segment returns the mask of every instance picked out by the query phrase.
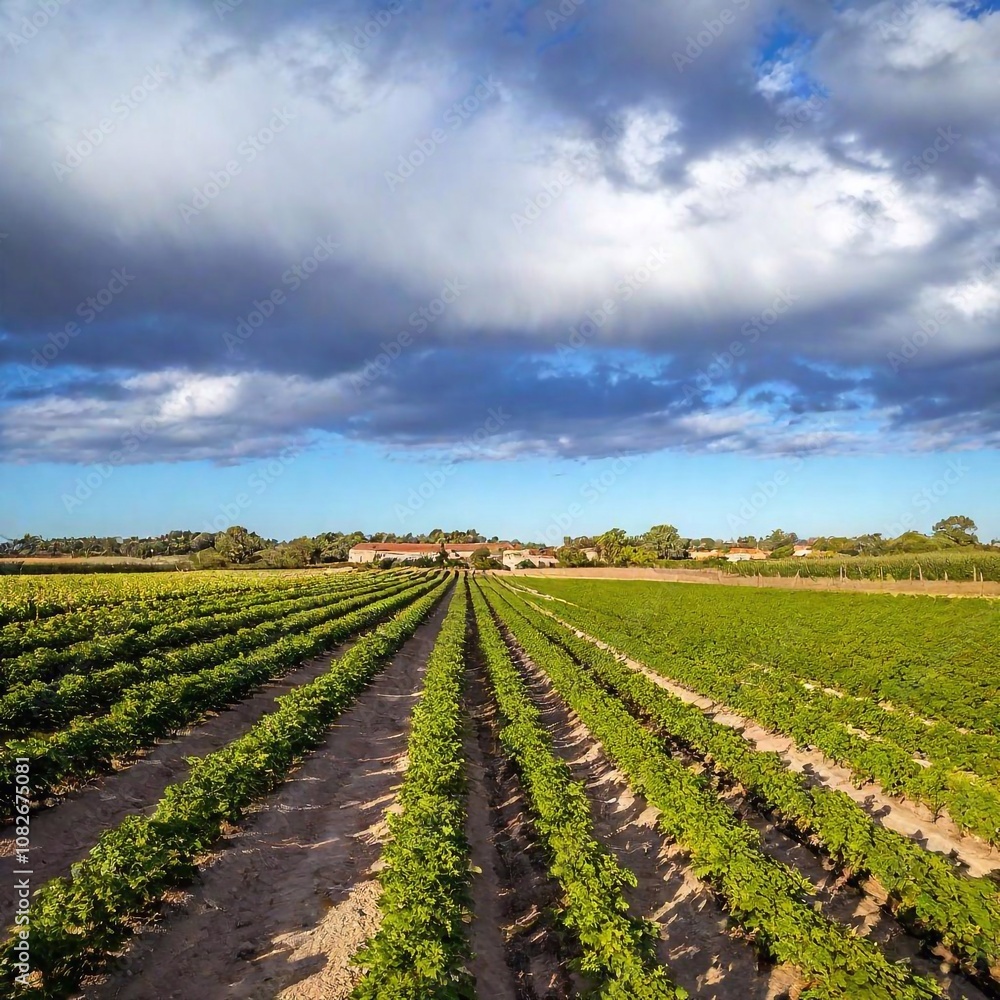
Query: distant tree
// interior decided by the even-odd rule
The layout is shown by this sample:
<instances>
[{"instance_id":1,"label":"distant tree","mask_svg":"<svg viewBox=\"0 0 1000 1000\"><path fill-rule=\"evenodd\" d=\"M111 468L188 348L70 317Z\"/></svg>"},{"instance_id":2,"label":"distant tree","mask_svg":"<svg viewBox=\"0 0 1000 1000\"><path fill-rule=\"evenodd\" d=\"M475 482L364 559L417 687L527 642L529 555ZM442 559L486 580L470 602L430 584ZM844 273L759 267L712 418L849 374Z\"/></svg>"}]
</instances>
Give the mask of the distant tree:
<instances>
[{"instance_id":1,"label":"distant tree","mask_svg":"<svg viewBox=\"0 0 1000 1000\"><path fill-rule=\"evenodd\" d=\"M978 543L976 523L969 516L955 515L938 521L933 527L935 536L946 538L959 545L973 545Z\"/></svg>"},{"instance_id":2,"label":"distant tree","mask_svg":"<svg viewBox=\"0 0 1000 1000\"><path fill-rule=\"evenodd\" d=\"M642 545L652 551L658 559L667 559L683 550L677 528L669 524L662 524L651 527L642 538Z\"/></svg>"},{"instance_id":3,"label":"distant tree","mask_svg":"<svg viewBox=\"0 0 1000 1000\"><path fill-rule=\"evenodd\" d=\"M881 533L860 535L856 540L857 548L859 554L868 556L881 555L885 551L886 543Z\"/></svg>"},{"instance_id":4,"label":"distant tree","mask_svg":"<svg viewBox=\"0 0 1000 1000\"><path fill-rule=\"evenodd\" d=\"M613 565L620 562L623 552L628 542L628 536L624 529L618 528L612 528L600 535L596 541L601 560Z\"/></svg>"},{"instance_id":5,"label":"distant tree","mask_svg":"<svg viewBox=\"0 0 1000 1000\"><path fill-rule=\"evenodd\" d=\"M657 553L650 548L639 545L626 545L623 549L618 561L620 565L635 566L654 566L657 560Z\"/></svg>"},{"instance_id":6,"label":"distant tree","mask_svg":"<svg viewBox=\"0 0 1000 1000\"><path fill-rule=\"evenodd\" d=\"M483 570L493 568L497 565L491 554L489 548L484 546L475 550L471 556L471 563L474 568Z\"/></svg>"},{"instance_id":7,"label":"distant tree","mask_svg":"<svg viewBox=\"0 0 1000 1000\"><path fill-rule=\"evenodd\" d=\"M573 545L565 545L556 550L556 556L561 567L578 567L588 565L589 561L585 553L579 548Z\"/></svg>"},{"instance_id":8,"label":"distant tree","mask_svg":"<svg viewBox=\"0 0 1000 1000\"><path fill-rule=\"evenodd\" d=\"M774 549L770 551L769 556L770 559L782 559L792 557L794 554L794 544L789 544Z\"/></svg>"},{"instance_id":9,"label":"distant tree","mask_svg":"<svg viewBox=\"0 0 1000 1000\"><path fill-rule=\"evenodd\" d=\"M236 525L229 528L216 536L215 549L229 561L236 564L244 564L250 562L256 554L264 548L264 543L260 536L249 531L244 527Z\"/></svg>"},{"instance_id":10,"label":"distant tree","mask_svg":"<svg viewBox=\"0 0 1000 1000\"><path fill-rule=\"evenodd\" d=\"M793 532L787 532L779 528L777 528L761 541L761 547L766 551L772 552L778 549L794 545L798 540L797 534Z\"/></svg>"},{"instance_id":11,"label":"distant tree","mask_svg":"<svg viewBox=\"0 0 1000 1000\"><path fill-rule=\"evenodd\" d=\"M757 548L758 544L758 540L756 536L749 535L751 536L743 536L738 538L736 544L739 547Z\"/></svg>"}]
</instances>

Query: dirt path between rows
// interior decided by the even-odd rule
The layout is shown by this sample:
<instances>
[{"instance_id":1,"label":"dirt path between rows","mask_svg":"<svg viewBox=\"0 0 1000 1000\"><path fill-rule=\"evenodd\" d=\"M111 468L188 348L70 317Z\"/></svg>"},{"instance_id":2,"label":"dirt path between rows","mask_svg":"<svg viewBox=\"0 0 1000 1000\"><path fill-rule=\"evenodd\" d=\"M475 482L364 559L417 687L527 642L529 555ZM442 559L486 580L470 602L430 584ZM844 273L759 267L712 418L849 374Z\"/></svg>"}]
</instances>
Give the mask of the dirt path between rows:
<instances>
[{"instance_id":1,"label":"dirt path between rows","mask_svg":"<svg viewBox=\"0 0 1000 1000\"><path fill-rule=\"evenodd\" d=\"M31 859L34 885L40 886L47 880L69 874L70 866L86 856L104 830L118 825L129 814L151 812L168 785L183 780L190 770L186 758L206 756L242 735L264 716L276 710L279 697L327 672L332 661L343 655L357 640L352 640L336 647L331 653L308 660L279 679L261 686L253 696L168 740L159 741L148 753L121 769L99 777L31 816ZM0 829L0 856L4 873L14 870L12 825ZM14 901L9 893L0 894L0 927L13 919ZM5 884L13 885L13 875Z\"/></svg>"},{"instance_id":2,"label":"dirt path between rows","mask_svg":"<svg viewBox=\"0 0 1000 1000\"><path fill-rule=\"evenodd\" d=\"M553 920L553 911L562 893L557 883L550 879L537 835L531 823L528 804L518 774L499 743L497 709L488 688L478 650L470 646L470 676L466 699L472 721L465 748L470 778L469 811L469 835L473 864L481 870L472 883L474 919L470 930L477 995L490 1000L559 1000L575 994L575 983L567 970L571 957Z\"/></svg>"},{"instance_id":3,"label":"dirt path between rows","mask_svg":"<svg viewBox=\"0 0 1000 1000\"><path fill-rule=\"evenodd\" d=\"M552 736L555 749L588 790L597 839L627 868L637 875L638 887L624 891L633 913L654 921L659 927L658 958L670 969L676 982L694 996L708 1000L774 1000L787 995L799 978L792 968L762 964L750 946L727 931L727 917L710 891L690 871L688 854L676 845L668 843L655 827L660 812L632 793L626 776L614 766L578 716L567 707L544 673L525 655L506 629L502 629L541 715L541 720Z\"/></svg>"},{"instance_id":4,"label":"dirt path between rows","mask_svg":"<svg viewBox=\"0 0 1000 1000\"><path fill-rule=\"evenodd\" d=\"M776 752L791 770L805 775L810 783L842 791L862 807L871 818L885 827L914 840L929 850L953 856L964 864L972 876L984 876L1000 869L1000 854L975 835L963 835L948 816L943 814L936 820L930 810L918 803L891 797L873 783L859 789L854 786L852 771L831 761L819 752L801 749L789 738L769 731L725 706L667 679L643 663L629 657L610 645L578 629L546 609L533 604L538 611L548 615L579 637L615 655L623 662L686 703L696 706L714 721L737 731L758 750Z\"/></svg>"},{"instance_id":5,"label":"dirt path between rows","mask_svg":"<svg viewBox=\"0 0 1000 1000\"><path fill-rule=\"evenodd\" d=\"M122 967L81 993L88 1000L275 998L294 1000L346 1000L360 975L349 963L356 951L377 928L379 887L375 877L382 846L388 834L385 815L402 780L411 713L421 693L426 662L442 625L448 603L447 598L334 726L325 742L223 842L222 849L203 862L200 883L171 909L161 924L148 927L126 954Z\"/></svg>"}]
</instances>

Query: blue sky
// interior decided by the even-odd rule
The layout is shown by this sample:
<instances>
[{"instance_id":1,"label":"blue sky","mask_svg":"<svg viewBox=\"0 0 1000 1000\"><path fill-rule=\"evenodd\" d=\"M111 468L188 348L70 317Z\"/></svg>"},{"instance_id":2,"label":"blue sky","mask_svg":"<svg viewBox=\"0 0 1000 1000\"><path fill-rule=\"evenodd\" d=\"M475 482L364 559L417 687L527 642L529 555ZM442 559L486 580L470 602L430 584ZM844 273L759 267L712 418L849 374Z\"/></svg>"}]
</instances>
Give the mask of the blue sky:
<instances>
[{"instance_id":1,"label":"blue sky","mask_svg":"<svg viewBox=\"0 0 1000 1000\"><path fill-rule=\"evenodd\" d=\"M1000 536L1000 160L996 67L1000 62L1000 14L997 3L735 0L652 6L647 0L422 4L194 2L73 4L43 16L32 0L11 0L0 13L0 232L0 534L135 534L240 521L279 538L334 529L425 531L440 525L536 539L583 533L669 521L691 536L764 533L779 525L805 535L917 528L956 512L974 516L984 538Z\"/></svg>"}]
</instances>

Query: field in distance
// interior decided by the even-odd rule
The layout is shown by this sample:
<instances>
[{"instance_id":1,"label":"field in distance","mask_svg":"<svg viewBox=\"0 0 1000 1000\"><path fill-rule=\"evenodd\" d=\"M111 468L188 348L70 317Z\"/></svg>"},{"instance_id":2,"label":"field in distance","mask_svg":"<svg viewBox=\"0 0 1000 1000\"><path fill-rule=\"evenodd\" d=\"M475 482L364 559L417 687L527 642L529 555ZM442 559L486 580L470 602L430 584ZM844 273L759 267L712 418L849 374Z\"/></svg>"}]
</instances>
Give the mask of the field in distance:
<instances>
[{"instance_id":1,"label":"field in distance","mask_svg":"<svg viewBox=\"0 0 1000 1000\"><path fill-rule=\"evenodd\" d=\"M2 996L116 998L213 996L518 1000L589 996L655 998L986 998L1000 993L1000 606L986 601L396 569L339 573L212 573L0 578L0 855L8 888L27 880L26 892L0 892Z\"/></svg>"}]
</instances>

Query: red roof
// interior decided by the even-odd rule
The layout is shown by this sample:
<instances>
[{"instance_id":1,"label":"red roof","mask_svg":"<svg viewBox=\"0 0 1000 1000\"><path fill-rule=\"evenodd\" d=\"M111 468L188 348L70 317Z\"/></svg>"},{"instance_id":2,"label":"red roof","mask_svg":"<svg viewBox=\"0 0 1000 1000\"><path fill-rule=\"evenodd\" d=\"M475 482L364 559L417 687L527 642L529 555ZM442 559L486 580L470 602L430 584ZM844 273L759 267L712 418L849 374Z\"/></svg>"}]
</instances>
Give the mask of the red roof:
<instances>
[{"instance_id":1,"label":"red roof","mask_svg":"<svg viewBox=\"0 0 1000 1000\"><path fill-rule=\"evenodd\" d=\"M368 542L358 544L352 547L354 550L382 552L390 551L415 553L422 552L433 554L441 551L441 543L432 543ZM502 551L503 546L497 544L479 543L447 543L443 545L448 552L466 552L471 553L484 548L492 552Z\"/></svg>"}]
</instances>

